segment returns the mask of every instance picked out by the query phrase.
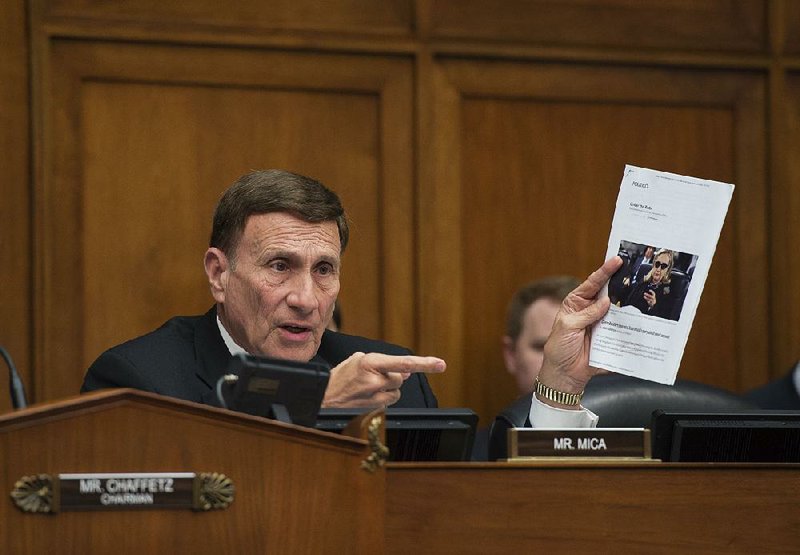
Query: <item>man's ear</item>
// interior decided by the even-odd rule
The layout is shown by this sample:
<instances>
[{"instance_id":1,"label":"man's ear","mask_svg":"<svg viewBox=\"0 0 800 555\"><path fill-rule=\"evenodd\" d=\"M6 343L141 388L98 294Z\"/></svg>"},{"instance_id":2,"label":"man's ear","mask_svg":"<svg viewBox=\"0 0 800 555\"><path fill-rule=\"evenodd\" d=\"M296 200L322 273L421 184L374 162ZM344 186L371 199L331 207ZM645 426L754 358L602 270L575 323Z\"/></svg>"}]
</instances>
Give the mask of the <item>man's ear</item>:
<instances>
[{"instance_id":1,"label":"man's ear","mask_svg":"<svg viewBox=\"0 0 800 555\"><path fill-rule=\"evenodd\" d=\"M502 339L503 349L503 355L506 369L510 374L514 375L516 372L515 341L509 336L504 336Z\"/></svg>"},{"instance_id":2,"label":"man's ear","mask_svg":"<svg viewBox=\"0 0 800 555\"><path fill-rule=\"evenodd\" d=\"M225 300L225 294L229 273L230 266L228 258L222 250L211 246L206 252L204 258L204 266L208 281L211 293L217 303L223 303Z\"/></svg>"}]
</instances>

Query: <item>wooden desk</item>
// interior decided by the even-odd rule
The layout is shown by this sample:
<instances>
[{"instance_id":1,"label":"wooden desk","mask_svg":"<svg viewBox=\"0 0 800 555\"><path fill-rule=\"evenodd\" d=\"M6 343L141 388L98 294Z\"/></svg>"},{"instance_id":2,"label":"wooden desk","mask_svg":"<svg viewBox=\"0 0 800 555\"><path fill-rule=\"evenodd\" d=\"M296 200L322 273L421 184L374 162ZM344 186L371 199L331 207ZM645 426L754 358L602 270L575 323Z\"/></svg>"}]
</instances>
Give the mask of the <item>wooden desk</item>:
<instances>
[{"instance_id":1,"label":"wooden desk","mask_svg":"<svg viewBox=\"0 0 800 555\"><path fill-rule=\"evenodd\" d=\"M777 553L800 552L800 465L629 463L528 463L390 464L387 473L387 499L386 538L387 553L456 553L460 554L515 553Z\"/></svg>"},{"instance_id":2,"label":"wooden desk","mask_svg":"<svg viewBox=\"0 0 800 555\"><path fill-rule=\"evenodd\" d=\"M362 470L362 462L372 453L366 440L345 437L134 390L106 390L0 415L0 554L165 554L383 553L385 472L381 469L373 473ZM116 510L95 508L47 514L24 512L14 504L10 495L20 478L42 474L89 473L132 473L219 472L234 481L235 499L226 509L199 511L129 506Z\"/></svg>"},{"instance_id":3,"label":"wooden desk","mask_svg":"<svg viewBox=\"0 0 800 555\"><path fill-rule=\"evenodd\" d=\"M800 553L800 465L717 465L642 463L525 463L389 464L386 471L366 472L360 465L371 452L367 441L343 437L132 390L93 393L0 416L0 485L6 497L21 477L41 473L222 472L236 483L236 500L225 510L202 512L179 510L70 511L52 515L22 513L8 497L0 505L0 553L161 553L383 553L384 539L387 553L415 554L560 553Z\"/></svg>"}]
</instances>

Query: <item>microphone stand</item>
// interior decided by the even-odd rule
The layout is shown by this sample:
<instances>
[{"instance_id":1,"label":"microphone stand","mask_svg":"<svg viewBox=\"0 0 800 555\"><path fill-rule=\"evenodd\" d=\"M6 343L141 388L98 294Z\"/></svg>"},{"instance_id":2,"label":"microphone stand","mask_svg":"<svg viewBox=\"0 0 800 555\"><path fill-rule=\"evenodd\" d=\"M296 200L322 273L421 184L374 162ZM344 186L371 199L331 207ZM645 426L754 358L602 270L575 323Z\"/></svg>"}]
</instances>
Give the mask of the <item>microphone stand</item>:
<instances>
[{"instance_id":1,"label":"microphone stand","mask_svg":"<svg viewBox=\"0 0 800 555\"><path fill-rule=\"evenodd\" d=\"M0 346L0 353L9 367L9 375L10 393L13 409L22 409L27 407L27 404L24 390L24 386L9 354L6 349Z\"/></svg>"}]
</instances>

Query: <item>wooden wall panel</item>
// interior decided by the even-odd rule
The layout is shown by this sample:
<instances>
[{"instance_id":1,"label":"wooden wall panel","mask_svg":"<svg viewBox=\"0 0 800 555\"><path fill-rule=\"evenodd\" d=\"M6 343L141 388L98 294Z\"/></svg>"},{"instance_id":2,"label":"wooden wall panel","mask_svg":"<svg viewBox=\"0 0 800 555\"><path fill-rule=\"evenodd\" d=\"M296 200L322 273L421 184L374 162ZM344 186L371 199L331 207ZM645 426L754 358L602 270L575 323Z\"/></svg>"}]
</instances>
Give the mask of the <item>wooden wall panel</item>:
<instances>
[{"instance_id":1,"label":"wooden wall panel","mask_svg":"<svg viewBox=\"0 0 800 555\"><path fill-rule=\"evenodd\" d=\"M767 48L766 5L764 0L574 0L554 2L549 0L510 0L499 4L478 0L431 0L430 17L431 35L440 38L467 40L481 39L492 41L555 45L640 48L664 48L688 50L763 51Z\"/></svg>"},{"instance_id":2,"label":"wooden wall panel","mask_svg":"<svg viewBox=\"0 0 800 555\"><path fill-rule=\"evenodd\" d=\"M124 2L98 2L90 0L33 0L37 10L50 21L70 19L77 22L103 21L107 23L121 23L126 25L169 26L199 30L217 30L228 27L246 33L253 31L298 31L361 33L372 35L403 35L409 33L413 17L412 0L383 0L379 2L359 0L337 0L333 2L320 2L312 0L240 0L222 3L214 0L194 0L187 2L163 2L159 0L131 0Z\"/></svg>"},{"instance_id":3,"label":"wooden wall panel","mask_svg":"<svg viewBox=\"0 0 800 555\"><path fill-rule=\"evenodd\" d=\"M785 51L795 55L800 54L800 3L792 0L784 0L782 21L784 25L783 31L785 42Z\"/></svg>"},{"instance_id":4,"label":"wooden wall panel","mask_svg":"<svg viewBox=\"0 0 800 555\"><path fill-rule=\"evenodd\" d=\"M583 274L596 265L605 243L622 165L627 162L737 182L737 189L680 374L742 390L762 382L800 355L800 306L791 251L797 242L794 217L800 207L797 162L799 8L793 0L509 0L501 4L464 0L386 0L190 2L59 0L11 0L1 14L0 146L1 241L8 241L15 268L0 299L11 315L0 341L9 345L40 400L73 393L85 365L102 347L153 327L172 313L202 310L210 303L200 264L214 199L237 175L254 166L279 165L318 177L340 192L353 219L354 241L345 258L342 298L346 331L382 337L449 359L450 371L433 381L443 405L476 406L484 415L509 394L511 384L500 367L501 315L511 291L525 280L560 270ZM583 220L567 229L551 217L574 182L582 184L571 200ZM34 97L26 93L29 66Z\"/></svg>"},{"instance_id":5,"label":"wooden wall panel","mask_svg":"<svg viewBox=\"0 0 800 555\"><path fill-rule=\"evenodd\" d=\"M797 223L800 212L800 126L800 72L788 74L778 97L778 111L774 116L775 162L773 173L773 209L772 274L772 295L774 315L771 330L776 355L772 370L772 377L783 376L793 364L800 360L800 292L798 277L800 273L800 258L797 254L800 240Z\"/></svg>"},{"instance_id":6,"label":"wooden wall panel","mask_svg":"<svg viewBox=\"0 0 800 555\"><path fill-rule=\"evenodd\" d=\"M766 374L767 338L753 340L749 330L754 322L767 323L765 224L764 141L763 105L765 93L764 78L754 75L581 66L441 60L442 87L435 94L451 98L447 112L435 114L455 130L430 140L448 155L436 158L435 166L461 167L453 182L435 184L449 192L420 204L422 300L421 338L426 351L444 353L452 368L440 379L441 389L488 417L514 398L511 382L504 370L500 353L504 309L513 291L528 280L551 274L571 273L583 277L602 262L624 163L733 182L738 185L679 375L738 391ZM457 225L435 231L431 223L455 211ZM440 274L441 265L451 268L446 276ZM447 326L454 314L459 326ZM718 321L733 323L721 328Z\"/></svg>"},{"instance_id":7,"label":"wooden wall panel","mask_svg":"<svg viewBox=\"0 0 800 555\"><path fill-rule=\"evenodd\" d=\"M32 345L30 336L31 318L31 287L32 265L30 230L30 190L28 186L30 179L30 114L27 34L25 4L23 0L6 1L0 13L0 83L0 200L0 250L3 254L4 265L0 290L0 311L3 321L0 331L0 344L9 352L26 386L30 389L32 381L30 350ZM0 390L0 413L10 409L12 404L3 386ZM5 362L0 359L0 383L8 384L8 373Z\"/></svg>"},{"instance_id":8,"label":"wooden wall panel","mask_svg":"<svg viewBox=\"0 0 800 555\"><path fill-rule=\"evenodd\" d=\"M410 157L410 67L401 59L293 54L285 52L166 48L121 44L57 41L52 48L52 73L45 93L52 102L48 123L52 138L42 191L42 249L45 254L42 351L38 368L53 374L38 391L41 398L52 398L76 392L86 367L105 348L150 330L172 315L202 313L212 304L202 268L202 257L207 244L213 207L221 192L249 168L280 167L315 176L340 193L353 221L353 240L344 258L342 301L347 331L409 343L410 306L403 300L412 296L412 264L393 266L383 260L411 260Z\"/></svg>"}]
</instances>

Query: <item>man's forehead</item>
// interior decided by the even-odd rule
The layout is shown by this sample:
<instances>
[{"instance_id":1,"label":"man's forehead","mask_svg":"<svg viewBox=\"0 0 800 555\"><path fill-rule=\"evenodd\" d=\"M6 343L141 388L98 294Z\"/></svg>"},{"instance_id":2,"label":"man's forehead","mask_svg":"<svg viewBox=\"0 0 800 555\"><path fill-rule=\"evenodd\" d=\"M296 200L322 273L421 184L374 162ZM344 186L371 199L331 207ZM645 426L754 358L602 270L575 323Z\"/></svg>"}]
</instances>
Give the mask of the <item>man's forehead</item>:
<instances>
[{"instance_id":1,"label":"man's forehead","mask_svg":"<svg viewBox=\"0 0 800 555\"><path fill-rule=\"evenodd\" d=\"M560 303L554 299L547 297L541 297L532 303L526 310L524 317L524 327L535 333L548 335L560 306Z\"/></svg>"},{"instance_id":2,"label":"man's forehead","mask_svg":"<svg viewBox=\"0 0 800 555\"><path fill-rule=\"evenodd\" d=\"M315 222L308 222L289 213L276 212L271 213L251 215L246 222L243 237L248 248L255 254L273 250L288 251L310 251L323 253L338 257L340 250L340 241L337 224L333 221Z\"/></svg>"}]
</instances>

